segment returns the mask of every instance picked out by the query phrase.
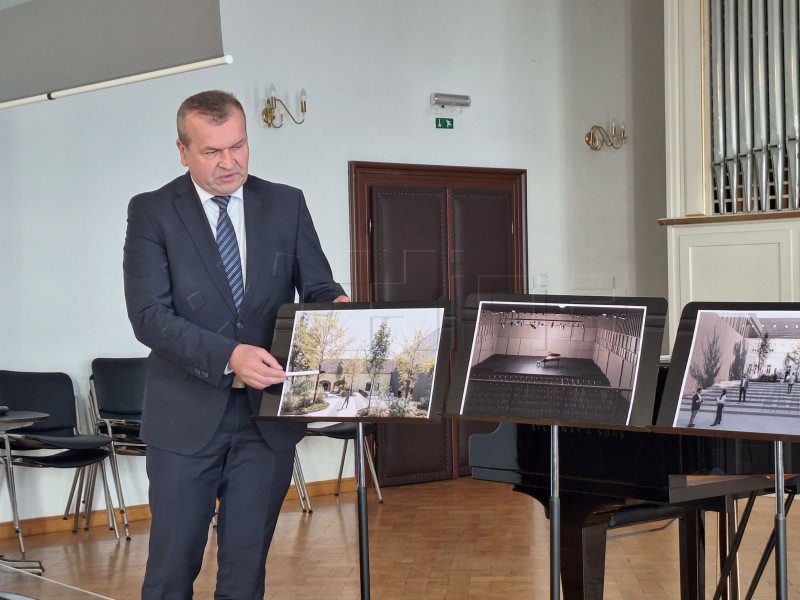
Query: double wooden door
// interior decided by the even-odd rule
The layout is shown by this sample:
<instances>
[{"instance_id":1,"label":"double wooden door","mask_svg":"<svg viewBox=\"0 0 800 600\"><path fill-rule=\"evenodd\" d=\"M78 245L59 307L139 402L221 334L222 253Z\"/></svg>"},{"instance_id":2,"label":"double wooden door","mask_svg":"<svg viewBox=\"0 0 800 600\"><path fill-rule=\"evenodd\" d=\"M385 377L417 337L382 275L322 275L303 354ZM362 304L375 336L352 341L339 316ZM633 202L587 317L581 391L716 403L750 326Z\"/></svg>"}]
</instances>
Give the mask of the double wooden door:
<instances>
[{"instance_id":1,"label":"double wooden door","mask_svg":"<svg viewBox=\"0 0 800 600\"><path fill-rule=\"evenodd\" d=\"M450 300L455 303L457 315L470 293L523 293L527 291L525 207L525 170L350 162L350 209L352 286L354 301L395 301ZM472 433L494 429L496 425L445 419L435 424L387 424L379 426L377 438L377 466L379 482L381 486L437 480L468 473L467 441Z\"/></svg>"}]
</instances>

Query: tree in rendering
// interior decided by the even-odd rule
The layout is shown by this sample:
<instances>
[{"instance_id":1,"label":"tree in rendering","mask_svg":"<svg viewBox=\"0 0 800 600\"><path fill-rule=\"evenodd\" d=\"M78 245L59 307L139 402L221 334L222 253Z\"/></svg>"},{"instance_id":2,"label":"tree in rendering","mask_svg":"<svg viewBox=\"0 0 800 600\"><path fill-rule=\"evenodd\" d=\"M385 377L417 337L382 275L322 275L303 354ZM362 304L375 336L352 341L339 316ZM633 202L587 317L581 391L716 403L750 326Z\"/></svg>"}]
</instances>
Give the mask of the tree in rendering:
<instances>
[{"instance_id":1,"label":"tree in rendering","mask_svg":"<svg viewBox=\"0 0 800 600\"><path fill-rule=\"evenodd\" d=\"M301 318L302 329L298 326L295 332L294 346L309 368L303 370L317 370L311 403L312 405L316 397L323 366L325 360L340 357L347 348L354 342L354 338L347 335L347 327L341 322L340 313L333 311L308 313Z\"/></svg>"},{"instance_id":2,"label":"tree in rendering","mask_svg":"<svg viewBox=\"0 0 800 600\"><path fill-rule=\"evenodd\" d=\"M383 369L388 358L391 339L391 330L388 323L388 318L384 317L381 321L380 325L375 333L372 337L366 357L366 371L370 377L370 387L368 399L368 408L371 407L371 400L377 376Z\"/></svg>"},{"instance_id":3,"label":"tree in rendering","mask_svg":"<svg viewBox=\"0 0 800 600\"><path fill-rule=\"evenodd\" d=\"M707 388L712 386L716 381L717 376L721 367L721 352L719 346L719 337L715 328L713 333L702 350L702 357L700 361L696 360L691 363L690 368L690 374L697 382L700 387Z\"/></svg>"},{"instance_id":4,"label":"tree in rendering","mask_svg":"<svg viewBox=\"0 0 800 600\"><path fill-rule=\"evenodd\" d=\"M394 358L401 383L401 390L407 402L409 397L420 376L425 373L430 373L435 365L435 340L428 334L418 329L413 335L411 340L404 340L400 350Z\"/></svg>"},{"instance_id":5,"label":"tree in rendering","mask_svg":"<svg viewBox=\"0 0 800 600\"><path fill-rule=\"evenodd\" d=\"M756 352L758 359L758 373L761 374L764 364L771 353L773 349L773 347L769 338L769 333L765 332L762 338L759 346Z\"/></svg>"}]
</instances>

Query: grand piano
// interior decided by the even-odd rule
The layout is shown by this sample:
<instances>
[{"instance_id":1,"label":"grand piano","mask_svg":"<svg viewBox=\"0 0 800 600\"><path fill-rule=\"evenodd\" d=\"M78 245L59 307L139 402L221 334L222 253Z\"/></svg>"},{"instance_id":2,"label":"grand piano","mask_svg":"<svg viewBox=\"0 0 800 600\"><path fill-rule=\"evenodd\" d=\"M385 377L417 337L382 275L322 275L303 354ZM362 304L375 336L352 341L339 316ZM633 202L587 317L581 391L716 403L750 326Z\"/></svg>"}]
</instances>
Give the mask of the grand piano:
<instances>
[{"instance_id":1,"label":"grand piano","mask_svg":"<svg viewBox=\"0 0 800 600\"><path fill-rule=\"evenodd\" d=\"M720 559L724 563L737 526L735 500L773 491L774 444L773 440L683 435L623 427L571 426L562 424L558 428L560 520L561 524L561 581L564 600L600 600L603 596L606 538L609 528L669 518L679 518L680 529L681 598L695 600L705 598L705 512L718 512ZM514 491L525 493L540 502L548 512L551 497L552 429L550 423L501 422L493 432L473 435L468 445L473 478L510 484ZM654 394L653 403L639 403L651 407L648 425L656 425L670 365L657 363L657 378L648 391ZM797 473L800 466L800 444L786 444L783 451L785 473ZM477 379L481 389L504 385L481 374ZM484 402L477 407L488 415L497 408ZM680 351L683 370L688 349L681 347ZM736 586L736 577L729 577L730 586ZM738 597L738 590L730 589L732 597ZM471 394L464 394L465 407ZM485 396L472 392L473 399ZM521 378L517 386L528 384ZM463 353L460 368L465 369ZM504 394L515 398L521 394Z\"/></svg>"}]
</instances>

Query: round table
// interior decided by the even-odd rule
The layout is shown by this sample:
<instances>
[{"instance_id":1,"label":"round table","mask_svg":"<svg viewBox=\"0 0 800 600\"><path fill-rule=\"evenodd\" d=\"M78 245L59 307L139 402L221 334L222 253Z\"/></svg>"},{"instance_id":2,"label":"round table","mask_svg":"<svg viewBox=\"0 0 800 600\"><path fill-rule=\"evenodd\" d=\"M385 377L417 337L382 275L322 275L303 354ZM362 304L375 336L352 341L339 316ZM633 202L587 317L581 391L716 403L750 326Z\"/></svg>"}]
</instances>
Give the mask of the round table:
<instances>
[{"instance_id":1,"label":"round table","mask_svg":"<svg viewBox=\"0 0 800 600\"><path fill-rule=\"evenodd\" d=\"M40 412L26 411L17 411L11 410L3 414L0 414L0 432L3 432L14 429L28 426L34 423L43 421L49 418L49 414Z\"/></svg>"}]
</instances>

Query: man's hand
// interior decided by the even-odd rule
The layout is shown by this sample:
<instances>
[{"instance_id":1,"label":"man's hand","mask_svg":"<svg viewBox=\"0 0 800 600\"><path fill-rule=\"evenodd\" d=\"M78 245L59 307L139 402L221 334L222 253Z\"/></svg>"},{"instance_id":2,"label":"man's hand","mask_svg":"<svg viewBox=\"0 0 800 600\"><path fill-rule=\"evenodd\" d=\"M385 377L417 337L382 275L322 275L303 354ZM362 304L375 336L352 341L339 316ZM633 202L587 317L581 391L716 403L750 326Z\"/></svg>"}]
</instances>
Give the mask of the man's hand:
<instances>
[{"instance_id":1,"label":"man's hand","mask_svg":"<svg viewBox=\"0 0 800 600\"><path fill-rule=\"evenodd\" d=\"M333 303L347 303L351 301L349 297L345 295L341 295L339 296L333 300Z\"/></svg>"},{"instance_id":2,"label":"man's hand","mask_svg":"<svg viewBox=\"0 0 800 600\"><path fill-rule=\"evenodd\" d=\"M276 359L264 349L253 345L241 344L234 349L229 360L229 365L231 369L247 386L261 390L271 385L283 382L286 378L285 372Z\"/></svg>"}]
</instances>

